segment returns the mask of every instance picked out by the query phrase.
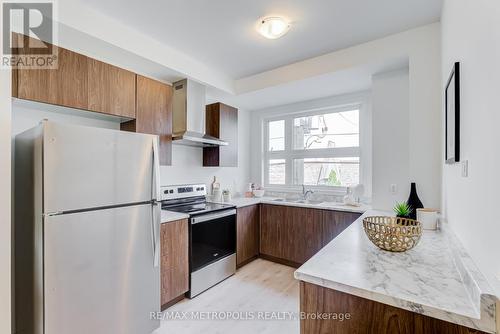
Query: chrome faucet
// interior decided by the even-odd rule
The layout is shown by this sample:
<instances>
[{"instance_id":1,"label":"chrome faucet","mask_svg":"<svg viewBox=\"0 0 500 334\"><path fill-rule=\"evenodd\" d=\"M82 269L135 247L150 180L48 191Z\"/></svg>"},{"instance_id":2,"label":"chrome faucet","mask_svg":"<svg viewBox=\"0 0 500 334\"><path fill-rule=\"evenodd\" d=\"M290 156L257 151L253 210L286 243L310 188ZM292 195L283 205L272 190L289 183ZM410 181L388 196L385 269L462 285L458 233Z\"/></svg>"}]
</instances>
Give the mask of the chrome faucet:
<instances>
[{"instance_id":1,"label":"chrome faucet","mask_svg":"<svg viewBox=\"0 0 500 334\"><path fill-rule=\"evenodd\" d=\"M308 200L308 196L314 193L315 192L311 190L307 190L306 192L305 186L306 185L302 184L302 192L303 200L307 201Z\"/></svg>"}]
</instances>

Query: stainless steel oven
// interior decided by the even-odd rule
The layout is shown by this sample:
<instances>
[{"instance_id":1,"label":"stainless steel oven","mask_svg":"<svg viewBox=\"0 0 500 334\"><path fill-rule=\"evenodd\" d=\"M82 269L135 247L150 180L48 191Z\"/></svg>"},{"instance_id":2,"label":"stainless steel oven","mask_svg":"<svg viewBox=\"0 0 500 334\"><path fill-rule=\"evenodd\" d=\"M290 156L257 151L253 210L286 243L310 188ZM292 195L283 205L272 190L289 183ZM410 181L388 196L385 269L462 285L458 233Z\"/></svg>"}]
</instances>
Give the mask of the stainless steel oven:
<instances>
[{"instance_id":1,"label":"stainless steel oven","mask_svg":"<svg viewBox=\"0 0 500 334\"><path fill-rule=\"evenodd\" d=\"M206 185L182 185L162 187L162 209L189 214L189 230L190 290L187 295L191 298L199 294L235 273L236 269L236 210L234 205L206 202Z\"/></svg>"},{"instance_id":2,"label":"stainless steel oven","mask_svg":"<svg viewBox=\"0 0 500 334\"><path fill-rule=\"evenodd\" d=\"M228 209L205 214L195 215L190 218L190 268L191 276L189 298L195 296L235 273L236 267L236 209Z\"/></svg>"}]
</instances>

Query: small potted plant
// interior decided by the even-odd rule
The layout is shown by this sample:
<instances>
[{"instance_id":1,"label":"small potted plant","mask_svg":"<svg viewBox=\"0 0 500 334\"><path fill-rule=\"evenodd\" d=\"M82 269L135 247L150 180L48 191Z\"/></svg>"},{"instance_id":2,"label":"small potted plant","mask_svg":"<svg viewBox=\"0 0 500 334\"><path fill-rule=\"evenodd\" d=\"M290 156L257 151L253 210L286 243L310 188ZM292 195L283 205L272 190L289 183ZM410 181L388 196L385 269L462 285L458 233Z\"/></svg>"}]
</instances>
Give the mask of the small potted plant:
<instances>
[{"instance_id":1,"label":"small potted plant","mask_svg":"<svg viewBox=\"0 0 500 334\"><path fill-rule=\"evenodd\" d=\"M223 201L226 202L230 202L231 200L231 194L229 190L228 189L224 189L222 192L223 197Z\"/></svg>"},{"instance_id":2,"label":"small potted plant","mask_svg":"<svg viewBox=\"0 0 500 334\"><path fill-rule=\"evenodd\" d=\"M393 209L396 214L397 217L404 218L409 218L411 213L411 208L408 204L407 202L397 202Z\"/></svg>"}]
</instances>

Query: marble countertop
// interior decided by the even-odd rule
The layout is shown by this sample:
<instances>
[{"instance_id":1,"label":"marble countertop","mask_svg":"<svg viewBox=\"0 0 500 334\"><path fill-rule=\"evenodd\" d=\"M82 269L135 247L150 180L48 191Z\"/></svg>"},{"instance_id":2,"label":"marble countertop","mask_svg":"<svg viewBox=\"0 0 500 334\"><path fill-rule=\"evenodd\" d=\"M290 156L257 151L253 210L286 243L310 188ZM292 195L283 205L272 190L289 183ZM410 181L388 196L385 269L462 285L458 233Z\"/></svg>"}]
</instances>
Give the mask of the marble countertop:
<instances>
[{"instance_id":1,"label":"marble countertop","mask_svg":"<svg viewBox=\"0 0 500 334\"><path fill-rule=\"evenodd\" d=\"M270 197L266 197L258 198L255 197L251 198L234 198L229 202L225 202L223 203L236 205L238 208L262 203L265 204L291 206L320 209L352 212L363 213L371 208L371 207L365 204L361 204L359 207L346 205L342 203L332 202L310 203L299 203L289 200L278 198Z\"/></svg>"},{"instance_id":2,"label":"marble countertop","mask_svg":"<svg viewBox=\"0 0 500 334\"><path fill-rule=\"evenodd\" d=\"M404 253L393 253L379 249L365 235L361 221L365 216L382 215L390 215L392 213L368 210L348 228L315 255L295 272L296 279L397 307L491 333L496 332L495 319L495 310L496 298L492 289L477 269L452 232L445 225L439 231L424 231L418 246Z\"/></svg>"},{"instance_id":3,"label":"marble countertop","mask_svg":"<svg viewBox=\"0 0 500 334\"><path fill-rule=\"evenodd\" d=\"M161 223L166 223L178 220L184 219L188 219L189 217L189 215L187 214L181 213L165 210L161 210Z\"/></svg>"},{"instance_id":4,"label":"marble countertop","mask_svg":"<svg viewBox=\"0 0 500 334\"><path fill-rule=\"evenodd\" d=\"M234 198L229 202L217 202L219 203L230 204L234 205L238 208L262 203L276 205L295 206L300 207L320 209L353 212L362 213L370 209L370 207L364 204L358 207L350 206L334 202L310 203L298 203L293 201L280 199L272 197L266 197L258 198L255 197L251 198ZM176 220L190 218L187 214L180 213L164 210L162 210L162 223L174 221Z\"/></svg>"},{"instance_id":5,"label":"marble countertop","mask_svg":"<svg viewBox=\"0 0 500 334\"><path fill-rule=\"evenodd\" d=\"M228 204L232 204L236 206L238 208L247 206L254 205L261 203L262 198L257 198L253 197L251 198L240 197L236 198L232 198L230 202L222 202L220 203Z\"/></svg>"}]
</instances>

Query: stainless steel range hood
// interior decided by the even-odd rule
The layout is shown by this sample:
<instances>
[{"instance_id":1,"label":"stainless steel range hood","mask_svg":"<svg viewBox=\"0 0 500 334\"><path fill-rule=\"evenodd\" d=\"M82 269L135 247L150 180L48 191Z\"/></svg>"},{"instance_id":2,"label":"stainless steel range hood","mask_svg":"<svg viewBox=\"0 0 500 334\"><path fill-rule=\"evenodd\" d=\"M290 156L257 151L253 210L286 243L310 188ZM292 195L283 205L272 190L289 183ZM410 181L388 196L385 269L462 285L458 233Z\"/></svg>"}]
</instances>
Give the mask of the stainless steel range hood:
<instances>
[{"instance_id":1,"label":"stainless steel range hood","mask_svg":"<svg viewBox=\"0 0 500 334\"><path fill-rule=\"evenodd\" d=\"M191 146L200 147L227 146L228 143L215 137L210 136L205 134L205 99L206 89L203 85L188 79L184 79L173 84L173 143Z\"/></svg>"}]
</instances>

